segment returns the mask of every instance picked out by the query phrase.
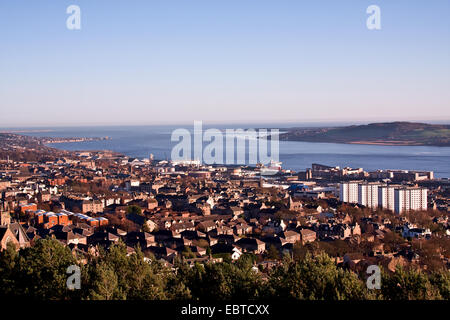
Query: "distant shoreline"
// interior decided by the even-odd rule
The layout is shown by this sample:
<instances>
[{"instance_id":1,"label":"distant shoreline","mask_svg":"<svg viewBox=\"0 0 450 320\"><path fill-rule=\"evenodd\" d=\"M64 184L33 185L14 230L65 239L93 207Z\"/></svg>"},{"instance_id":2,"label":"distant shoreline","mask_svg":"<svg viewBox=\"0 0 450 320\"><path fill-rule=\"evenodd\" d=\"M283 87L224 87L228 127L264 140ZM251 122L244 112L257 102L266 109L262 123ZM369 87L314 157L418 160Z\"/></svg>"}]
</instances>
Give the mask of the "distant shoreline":
<instances>
[{"instance_id":1,"label":"distant shoreline","mask_svg":"<svg viewBox=\"0 0 450 320\"><path fill-rule=\"evenodd\" d=\"M287 129L287 132L280 135L280 140L291 141L316 142L332 143L355 144L390 146L427 146L450 147L450 125L434 125L421 123L399 122L392 122L390 123L374 123L366 125L340 127L318 128L293 128Z\"/></svg>"},{"instance_id":2,"label":"distant shoreline","mask_svg":"<svg viewBox=\"0 0 450 320\"><path fill-rule=\"evenodd\" d=\"M45 144L53 144L68 143L87 142L94 141L98 141L111 140L111 138L107 136L105 137L78 137L62 138L58 137L54 138L52 137L48 137L38 138Z\"/></svg>"},{"instance_id":3,"label":"distant shoreline","mask_svg":"<svg viewBox=\"0 0 450 320\"><path fill-rule=\"evenodd\" d=\"M50 132L54 132L54 130L52 129L38 129L34 130L4 130L0 131L0 133L9 133L13 134L24 133L41 133Z\"/></svg>"},{"instance_id":4,"label":"distant shoreline","mask_svg":"<svg viewBox=\"0 0 450 320\"><path fill-rule=\"evenodd\" d=\"M353 144L370 145L392 146L424 146L424 145L412 142L404 141L353 141L349 142L346 143L350 144Z\"/></svg>"},{"instance_id":5,"label":"distant shoreline","mask_svg":"<svg viewBox=\"0 0 450 320\"><path fill-rule=\"evenodd\" d=\"M354 139L355 143L345 143L341 141L309 141L289 140L281 139L280 144L280 159L283 163L283 169L290 169L296 171L303 171L314 163L354 167L363 167L369 170L386 169L431 170L435 171L436 177L443 178L450 177L450 147L446 147L407 145L391 145L373 144L371 140L369 144L363 144L367 140L362 138ZM122 131L113 133L103 130L93 130L88 133L98 137L106 135L111 136L112 139L108 141L63 143L49 143L40 145L66 152L91 152L108 150L114 153L118 153L129 157L143 159L153 153L156 159L166 159L171 153L170 134L165 131L162 136L157 128L142 137L142 130L130 128L124 135ZM75 131L69 131L71 137L79 137L86 134L86 130ZM21 136L25 144L28 139L38 141L41 137ZM67 135L62 131L55 131L59 135ZM291 146L292 142L299 143ZM378 143L385 141L379 139ZM38 146L30 146L34 148Z\"/></svg>"}]
</instances>

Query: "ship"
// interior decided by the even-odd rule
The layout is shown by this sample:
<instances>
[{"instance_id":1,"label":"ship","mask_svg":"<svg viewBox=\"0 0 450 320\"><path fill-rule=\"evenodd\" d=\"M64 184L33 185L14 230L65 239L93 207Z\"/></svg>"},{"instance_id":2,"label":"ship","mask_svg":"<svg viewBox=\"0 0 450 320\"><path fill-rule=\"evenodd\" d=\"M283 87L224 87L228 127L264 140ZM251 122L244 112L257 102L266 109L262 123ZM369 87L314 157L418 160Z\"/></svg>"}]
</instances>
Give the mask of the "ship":
<instances>
[{"instance_id":1,"label":"ship","mask_svg":"<svg viewBox=\"0 0 450 320\"><path fill-rule=\"evenodd\" d=\"M260 175L274 175L278 173L282 170L282 162L271 160L268 166L267 167L263 165L260 166Z\"/></svg>"}]
</instances>

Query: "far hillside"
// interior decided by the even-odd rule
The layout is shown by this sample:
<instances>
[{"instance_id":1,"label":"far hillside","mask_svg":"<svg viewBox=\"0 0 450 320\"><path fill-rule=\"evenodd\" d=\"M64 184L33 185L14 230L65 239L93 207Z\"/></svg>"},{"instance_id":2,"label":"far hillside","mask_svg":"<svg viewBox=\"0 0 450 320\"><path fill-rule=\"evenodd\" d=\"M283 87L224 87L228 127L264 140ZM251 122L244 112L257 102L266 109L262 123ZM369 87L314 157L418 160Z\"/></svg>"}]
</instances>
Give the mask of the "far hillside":
<instances>
[{"instance_id":1,"label":"far hillside","mask_svg":"<svg viewBox=\"0 0 450 320\"><path fill-rule=\"evenodd\" d=\"M286 133L280 135L280 140L316 142L340 143L361 144L388 145L418 145L441 146L450 146L450 125L437 125L421 123L401 122L392 122L390 123L374 123L366 125L355 125L343 127L317 128L289 128Z\"/></svg>"}]
</instances>

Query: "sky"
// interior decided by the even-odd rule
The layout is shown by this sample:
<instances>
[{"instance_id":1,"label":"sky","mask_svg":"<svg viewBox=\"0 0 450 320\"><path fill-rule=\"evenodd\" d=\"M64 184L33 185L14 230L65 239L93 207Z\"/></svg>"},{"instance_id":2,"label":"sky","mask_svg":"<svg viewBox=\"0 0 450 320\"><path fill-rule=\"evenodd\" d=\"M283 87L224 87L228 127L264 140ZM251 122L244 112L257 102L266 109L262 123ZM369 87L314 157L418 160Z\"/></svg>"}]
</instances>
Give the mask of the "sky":
<instances>
[{"instance_id":1,"label":"sky","mask_svg":"<svg viewBox=\"0 0 450 320\"><path fill-rule=\"evenodd\" d=\"M5 127L85 125L128 125L190 123L195 120L214 123L369 121L450 121L450 0L329 0L142 0L57 0L0 0L0 126ZM68 30L66 8L77 4L81 10L81 30ZM368 30L366 8L377 4L381 10L381 30Z\"/></svg>"}]
</instances>

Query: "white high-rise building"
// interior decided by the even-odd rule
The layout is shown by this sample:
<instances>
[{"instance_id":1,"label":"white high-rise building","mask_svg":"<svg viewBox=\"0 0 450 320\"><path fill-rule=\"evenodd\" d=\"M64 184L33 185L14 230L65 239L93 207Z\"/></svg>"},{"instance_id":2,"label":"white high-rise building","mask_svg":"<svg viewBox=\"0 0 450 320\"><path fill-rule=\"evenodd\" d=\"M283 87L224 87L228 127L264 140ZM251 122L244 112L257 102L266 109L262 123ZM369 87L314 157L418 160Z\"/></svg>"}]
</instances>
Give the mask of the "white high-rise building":
<instances>
[{"instance_id":1,"label":"white high-rise building","mask_svg":"<svg viewBox=\"0 0 450 320\"><path fill-rule=\"evenodd\" d=\"M378 189L380 185L379 183L366 183L362 184L358 184L358 204L371 208L377 208L379 203L378 198Z\"/></svg>"},{"instance_id":2,"label":"white high-rise building","mask_svg":"<svg viewBox=\"0 0 450 320\"><path fill-rule=\"evenodd\" d=\"M375 208L379 207L399 213L411 210L427 210L428 196L428 191L426 188L414 187L407 187L396 185L383 185L377 182L373 183L344 182L340 184L339 197L341 202L356 203L371 208Z\"/></svg>"},{"instance_id":3,"label":"white high-rise building","mask_svg":"<svg viewBox=\"0 0 450 320\"><path fill-rule=\"evenodd\" d=\"M339 196L340 201L350 203L358 203L358 183L356 182L347 182L343 183L340 183Z\"/></svg>"},{"instance_id":4,"label":"white high-rise building","mask_svg":"<svg viewBox=\"0 0 450 320\"><path fill-rule=\"evenodd\" d=\"M378 203L380 207L387 210L394 211L395 207L394 191L396 187L394 186L380 186L378 189Z\"/></svg>"},{"instance_id":5,"label":"white high-rise building","mask_svg":"<svg viewBox=\"0 0 450 320\"><path fill-rule=\"evenodd\" d=\"M424 188L414 187L405 187L401 188L395 189L394 194L394 210L396 213L400 213L411 210L427 210L427 202L428 190Z\"/></svg>"}]
</instances>

